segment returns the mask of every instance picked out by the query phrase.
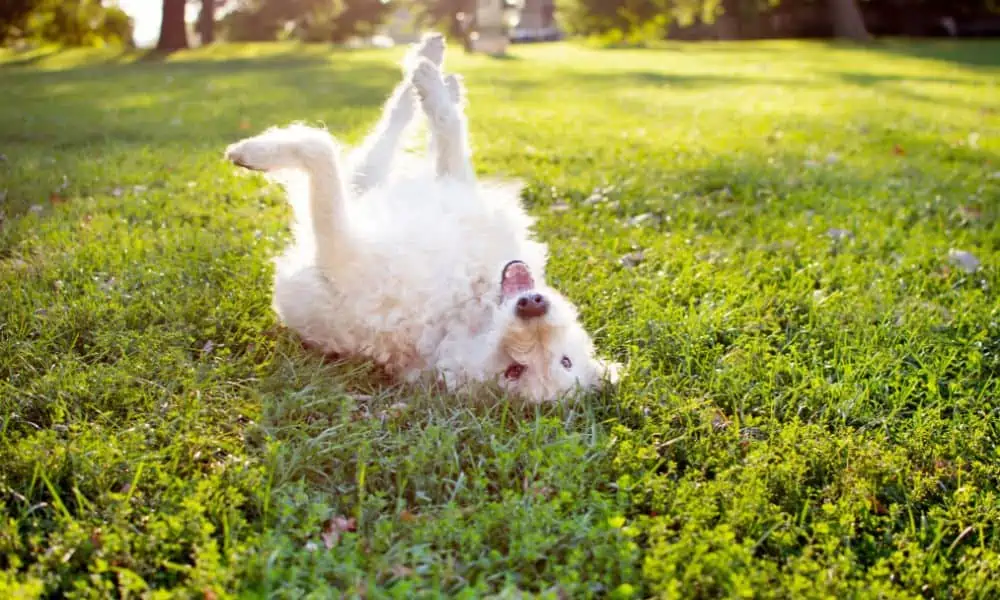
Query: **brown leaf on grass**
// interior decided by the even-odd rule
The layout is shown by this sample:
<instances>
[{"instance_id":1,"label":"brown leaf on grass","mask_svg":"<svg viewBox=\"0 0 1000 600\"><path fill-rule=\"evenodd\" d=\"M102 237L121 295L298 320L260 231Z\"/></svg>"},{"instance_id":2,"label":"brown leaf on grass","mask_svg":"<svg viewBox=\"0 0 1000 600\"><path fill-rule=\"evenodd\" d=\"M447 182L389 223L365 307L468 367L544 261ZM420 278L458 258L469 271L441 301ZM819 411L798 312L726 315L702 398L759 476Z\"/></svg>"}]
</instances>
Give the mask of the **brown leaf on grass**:
<instances>
[{"instance_id":1,"label":"brown leaf on grass","mask_svg":"<svg viewBox=\"0 0 1000 600\"><path fill-rule=\"evenodd\" d=\"M728 428L730 424L730 420L726 416L726 415L719 411L716 411L711 423L714 430L718 431L722 431Z\"/></svg>"},{"instance_id":2,"label":"brown leaf on grass","mask_svg":"<svg viewBox=\"0 0 1000 600\"><path fill-rule=\"evenodd\" d=\"M948 255L949 260L953 265L957 266L967 273L973 273L977 271L981 264L980 260L970 252L956 249L950 249Z\"/></svg>"},{"instance_id":3,"label":"brown leaf on grass","mask_svg":"<svg viewBox=\"0 0 1000 600\"><path fill-rule=\"evenodd\" d=\"M419 517L417 515L406 509L400 512L399 517L401 521L409 523L416 521Z\"/></svg>"},{"instance_id":4,"label":"brown leaf on grass","mask_svg":"<svg viewBox=\"0 0 1000 600\"><path fill-rule=\"evenodd\" d=\"M902 156L905 155L905 151L903 147L899 144L895 144L893 148L893 153L898 156Z\"/></svg>"},{"instance_id":5,"label":"brown leaf on grass","mask_svg":"<svg viewBox=\"0 0 1000 600\"><path fill-rule=\"evenodd\" d=\"M356 531L356 522L354 518L348 518L341 516L336 516L329 520L321 536L324 543L327 549L331 549L338 544L342 533Z\"/></svg>"},{"instance_id":6,"label":"brown leaf on grass","mask_svg":"<svg viewBox=\"0 0 1000 600\"><path fill-rule=\"evenodd\" d=\"M875 514L881 515L885 515L889 513L888 509L885 506L876 496L872 495L869 499L871 504L872 510Z\"/></svg>"},{"instance_id":7,"label":"brown leaf on grass","mask_svg":"<svg viewBox=\"0 0 1000 600\"><path fill-rule=\"evenodd\" d=\"M403 402L398 402L393 404L386 409L378 412L378 418L383 422L391 418L397 418L404 414L408 407L407 403Z\"/></svg>"},{"instance_id":8,"label":"brown leaf on grass","mask_svg":"<svg viewBox=\"0 0 1000 600\"><path fill-rule=\"evenodd\" d=\"M849 230L840 228L830 228L826 233L830 238L836 241L839 241L855 237L854 234Z\"/></svg>"},{"instance_id":9,"label":"brown leaf on grass","mask_svg":"<svg viewBox=\"0 0 1000 600\"><path fill-rule=\"evenodd\" d=\"M390 571L394 577L398 578L402 578L410 576L415 572L410 568L403 565L393 565L390 569Z\"/></svg>"},{"instance_id":10,"label":"brown leaf on grass","mask_svg":"<svg viewBox=\"0 0 1000 600\"><path fill-rule=\"evenodd\" d=\"M651 213L644 213L632 217L627 221L628 225L633 226L638 226L645 222L654 218L656 216Z\"/></svg>"},{"instance_id":11,"label":"brown leaf on grass","mask_svg":"<svg viewBox=\"0 0 1000 600\"><path fill-rule=\"evenodd\" d=\"M248 130L251 126L250 120L245 118L240 121L239 126L240 130Z\"/></svg>"},{"instance_id":12,"label":"brown leaf on grass","mask_svg":"<svg viewBox=\"0 0 1000 600\"><path fill-rule=\"evenodd\" d=\"M973 205L960 206L959 211L960 215L965 219L970 221L981 219L983 214L981 207Z\"/></svg>"},{"instance_id":13,"label":"brown leaf on grass","mask_svg":"<svg viewBox=\"0 0 1000 600\"><path fill-rule=\"evenodd\" d=\"M54 191L50 193L49 199L52 204L60 204L65 202L65 198L57 191Z\"/></svg>"},{"instance_id":14,"label":"brown leaf on grass","mask_svg":"<svg viewBox=\"0 0 1000 600\"><path fill-rule=\"evenodd\" d=\"M217 600L218 596L217 596L216 592L211 589L206 587L203 591L204 600Z\"/></svg>"},{"instance_id":15,"label":"brown leaf on grass","mask_svg":"<svg viewBox=\"0 0 1000 600\"><path fill-rule=\"evenodd\" d=\"M622 266L626 268L633 268L642 263L645 259L645 253L639 250L627 254L621 257L619 261Z\"/></svg>"}]
</instances>

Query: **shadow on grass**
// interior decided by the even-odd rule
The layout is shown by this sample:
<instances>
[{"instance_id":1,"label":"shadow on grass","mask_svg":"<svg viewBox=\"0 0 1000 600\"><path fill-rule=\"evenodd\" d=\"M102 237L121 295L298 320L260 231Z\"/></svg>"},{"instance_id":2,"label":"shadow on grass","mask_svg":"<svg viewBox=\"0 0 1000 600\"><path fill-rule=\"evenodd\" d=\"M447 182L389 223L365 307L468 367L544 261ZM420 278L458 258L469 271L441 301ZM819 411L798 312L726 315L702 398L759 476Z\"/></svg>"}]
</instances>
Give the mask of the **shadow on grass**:
<instances>
[{"instance_id":1,"label":"shadow on grass","mask_svg":"<svg viewBox=\"0 0 1000 600\"><path fill-rule=\"evenodd\" d=\"M60 71L13 70L5 73L5 88L0 97L7 110L0 109L0 140L8 143L56 145L63 150L73 147L105 143L137 143L215 145L269 125L297 120L345 122L341 119L331 119L334 113L379 106L400 77L400 71L384 61L353 56L350 61L330 61L327 56L290 52L270 56L163 62L160 58L120 64L96 64ZM251 122L252 117L268 121Z\"/></svg>"},{"instance_id":2,"label":"shadow on grass","mask_svg":"<svg viewBox=\"0 0 1000 600\"><path fill-rule=\"evenodd\" d=\"M1000 70L1000 41L984 39L953 40L947 39L925 39L921 40L899 39L883 39L875 42L869 46L862 46L858 48L914 58L952 63L968 68L992 70Z\"/></svg>"},{"instance_id":3,"label":"shadow on grass","mask_svg":"<svg viewBox=\"0 0 1000 600\"><path fill-rule=\"evenodd\" d=\"M943 38L882 38L866 44L834 39L810 39L808 43L836 50L870 52L880 52L921 59L947 62L974 68L1000 68L1000 41L992 39L963 39L955 40ZM745 40L723 41L708 40L704 41L666 41L647 48L626 45L604 47L600 49L621 51L636 50L682 52L760 55L780 55L781 60L786 60L790 48L784 44L790 40Z\"/></svg>"}]
</instances>

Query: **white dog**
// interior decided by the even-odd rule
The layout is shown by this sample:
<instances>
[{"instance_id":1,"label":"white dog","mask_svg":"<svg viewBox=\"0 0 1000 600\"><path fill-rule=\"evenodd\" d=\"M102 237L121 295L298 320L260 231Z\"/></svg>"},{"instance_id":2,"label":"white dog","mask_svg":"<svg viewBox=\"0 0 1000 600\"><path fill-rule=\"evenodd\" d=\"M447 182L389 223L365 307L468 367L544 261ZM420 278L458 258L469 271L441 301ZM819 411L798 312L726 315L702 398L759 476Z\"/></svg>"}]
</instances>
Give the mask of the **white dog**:
<instances>
[{"instance_id":1,"label":"white dog","mask_svg":"<svg viewBox=\"0 0 1000 600\"><path fill-rule=\"evenodd\" d=\"M410 51L404 81L394 90L374 131L350 157L348 170L342 166L337 145L325 130L299 125L272 129L229 146L225 156L240 167L287 175L283 180L296 215L295 243L276 262L274 306L282 321L306 340L330 353L369 357L397 376L412 382L428 372L454 392L494 381L508 391L536 402L557 399L574 390L598 387L617 378L618 365L595 358L591 338L578 322L575 306L544 282L547 247L530 239L531 220L522 209L515 187L476 182L467 141L462 85L456 76L442 76L444 38L430 34ZM419 104L431 135L429 155L434 165L411 174L392 167L401 139Z\"/></svg>"}]
</instances>

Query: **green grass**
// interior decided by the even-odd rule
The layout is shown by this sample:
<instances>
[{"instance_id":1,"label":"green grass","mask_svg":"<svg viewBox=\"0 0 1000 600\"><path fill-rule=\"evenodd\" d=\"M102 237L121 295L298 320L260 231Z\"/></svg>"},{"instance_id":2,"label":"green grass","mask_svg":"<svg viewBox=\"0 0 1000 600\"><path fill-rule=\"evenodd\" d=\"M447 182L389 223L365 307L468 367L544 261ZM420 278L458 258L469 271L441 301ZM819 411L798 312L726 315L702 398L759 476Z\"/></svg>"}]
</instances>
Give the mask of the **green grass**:
<instances>
[{"instance_id":1,"label":"green grass","mask_svg":"<svg viewBox=\"0 0 1000 600\"><path fill-rule=\"evenodd\" d=\"M449 66L467 76L477 167L482 173L521 176L530 184L524 196L552 250L551 277L577 304L602 353L628 363L620 389L567 407L526 408L489 399L475 405L389 384L364 363L325 364L279 327L270 307L270 258L289 240L282 194L221 161L224 145L269 125L299 119L325 123L346 142L358 141L398 77L399 50L342 52L282 45L221 47L151 62L100 51L0 56L0 382L0 597L331 597L517 597L996 598L1000 593L1000 384L1000 153L1000 43L893 42L862 48L813 43L671 44L659 50L590 50L566 44L517 47L509 61L451 54ZM971 252L982 264L970 274L949 261L949 249Z\"/></svg>"}]
</instances>

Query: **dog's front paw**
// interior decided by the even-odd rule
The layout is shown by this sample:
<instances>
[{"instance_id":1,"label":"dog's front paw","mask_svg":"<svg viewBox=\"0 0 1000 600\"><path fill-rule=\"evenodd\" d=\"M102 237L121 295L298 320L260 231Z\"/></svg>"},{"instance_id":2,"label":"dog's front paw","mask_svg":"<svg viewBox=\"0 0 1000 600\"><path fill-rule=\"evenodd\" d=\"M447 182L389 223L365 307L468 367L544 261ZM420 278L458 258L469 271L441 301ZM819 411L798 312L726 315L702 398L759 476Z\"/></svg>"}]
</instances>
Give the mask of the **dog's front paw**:
<instances>
[{"instance_id":1,"label":"dog's front paw","mask_svg":"<svg viewBox=\"0 0 1000 600\"><path fill-rule=\"evenodd\" d=\"M404 63L407 70L413 70L417 65L421 58L425 58L438 67L443 66L446 43L444 36L439 33L432 32L424 34L420 42L413 45L408 53Z\"/></svg>"},{"instance_id":2,"label":"dog's front paw","mask_svg":"<svg viewBox=\"0 0 1000 600\"><path fill-rule=\"evenodd\" d=\"M228 146L225 152L225 158L237 166L256 171L266 171L271 170L274 160L269 154L273 154L272 147L259 138L249 138Z\"/></svg>"},{"instance_id":3,"label":"dog's front paw","mask_svg":"<svg viewBox=\"0 0 1000 600\"><path fill-rule=\"evenodd\" d=\"M227 148L225 154L226 159L241 167L258 171L273 171L294 166L298 159L298 152L304 143L319 135L315 130L304 126L294 125L287 127L275 127L255 136L236 142Z\"/></svg>"}]
</instances>

